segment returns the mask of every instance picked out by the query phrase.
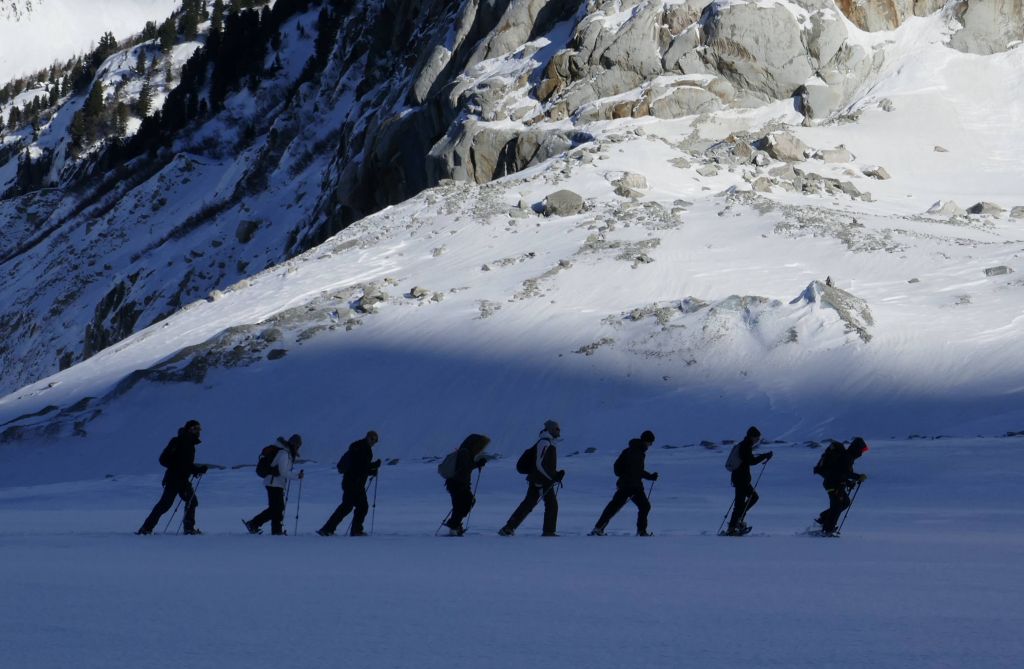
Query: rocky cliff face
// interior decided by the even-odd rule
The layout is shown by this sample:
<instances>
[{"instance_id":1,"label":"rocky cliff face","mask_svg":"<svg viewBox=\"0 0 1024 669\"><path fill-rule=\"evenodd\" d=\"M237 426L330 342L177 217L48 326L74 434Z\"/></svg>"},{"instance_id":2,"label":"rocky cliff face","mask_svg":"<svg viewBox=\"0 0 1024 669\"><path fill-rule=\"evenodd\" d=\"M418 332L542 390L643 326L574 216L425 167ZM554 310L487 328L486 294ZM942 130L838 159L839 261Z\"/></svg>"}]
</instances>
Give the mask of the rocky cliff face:
<instances>
[{"instance_id":1,"label":"rocky cliff face","mask_svg":"<svg viewBox=\"0 0 1024 669\"><path fill-rule=\"evenodd\" d=\"M912 17L942 10L956 28L950 46L979 54L1002 50L1023 33L1021 0L839 0L467 0L365 0L315 3L283 29L265 79L228 100L223 111L195 124L147 160L113 166L67 163L61 187L26 194L0 204L0 221L18 221L1 234L0 265L6 287L0 297L0 391L12 389L82 359L198 299L216 299L215 292L314 246L356 220L447 179L481 183L533 166L592 139L593 124L628 117L678 118L789 100L813 124L837 112L885 63L885 45L851 38L852 31L890 29ZM300 84L297 75L314 48L312 32L321 8L336 17L337 32L322 71ZM67 117L83 100L71 100ZM63 132L62 122L43 132Z\"/></svg>"}]
</instances>

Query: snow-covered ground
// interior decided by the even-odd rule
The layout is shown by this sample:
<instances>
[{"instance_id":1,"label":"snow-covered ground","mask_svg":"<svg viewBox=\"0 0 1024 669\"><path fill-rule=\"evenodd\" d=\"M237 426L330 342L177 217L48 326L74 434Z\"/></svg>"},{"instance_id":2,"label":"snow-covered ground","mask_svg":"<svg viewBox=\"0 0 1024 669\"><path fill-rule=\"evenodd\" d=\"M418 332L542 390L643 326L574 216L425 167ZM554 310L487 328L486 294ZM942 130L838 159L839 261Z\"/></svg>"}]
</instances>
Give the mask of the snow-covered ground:
<instances>
[{"instance_id":1,"label":"snow-covered ground","mask_svg":"<svg viewBox=\"0 0 1024 669\"><path fill-rule=\"evenodd\" d=\"M382 468L372 538L322 538L313 534L341 497L332 460L363 430L353 427L326 444L308 443L323 459L307 465L297 536L246 536L239 520L263 508L264 492L252 469L210 471L198 488L200 537L131 535L160 493L157 457L165 435L136 435L150 463L145 474L0 490L0 562L4 567L0 662L7 667L209 667L344 666L359 667L626 667L1017 667L1024 652L1020 628L1024 621L1024 513L1014 501L1024 479L1018 460L1022 439L875 441L856 468L869 474L839 540L798 536L827 500L811 469L821 451L780 443L760 482L761 503L747 516L755 532L743 539L713 536L731 499L724 449L664 449L660 440L647 456L648 468L662 475L652 491L651 539L633 537L635 511L630 504L610 523L608 538L585 537L613 490L612 461L625 440L645 424L607 434L595 454L566 455L584 447L566 424L559 465L567 470L557 539L540 538L541 506L511 539L494 534L526 491L513 461L530 440L492 445L503 456L483 469L468 537L432 537L449 504L433 464L410 458ZM227 445L207 438L198 459L219 463ZM293 488L286 517L289 534L295 527L297 491ZM385 432L376 454L388 459L397 449Z\"/></svg>"}]
</instances>

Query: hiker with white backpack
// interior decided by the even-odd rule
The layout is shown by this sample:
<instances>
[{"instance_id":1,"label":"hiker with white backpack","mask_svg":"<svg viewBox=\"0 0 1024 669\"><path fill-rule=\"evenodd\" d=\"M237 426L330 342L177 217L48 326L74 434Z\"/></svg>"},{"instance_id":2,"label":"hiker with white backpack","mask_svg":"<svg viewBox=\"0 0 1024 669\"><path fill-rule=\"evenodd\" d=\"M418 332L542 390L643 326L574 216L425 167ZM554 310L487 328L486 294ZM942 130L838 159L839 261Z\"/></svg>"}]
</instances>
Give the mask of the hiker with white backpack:
<instances>
[{"instance_id":1,"label":"hiker with white backpack","mask_svg":"<svg viewBox=\"0 0 1024 669\"><path fill-rule=\"evenodd\" d=\"M476 502L471 482L473 469L481 469L487 464L482 452L490 442L490 438L480 434L470 434L464 440L457 450L449 454L438 467L438 472L445 480L445 486L451 496L452 508L448 518L441 524L449 528L449 536L462 536L466 532L462 522L469 514Z\"/></svg>"},{"instance_id":2,"label":"hiker with white backpack","mask_svg":"<svg viewBox=\"0 0 1024 669\"><path fill-rule=\"evenodd\" d=\"M726 462L726 468L730 473L731 482L735 489L735 496L728 528L724 534L731 536L741 536L749 532L751 528L744 521L746 514L758 501L759 497L752 482L751 467L771 459L773 455L773 450L755 456L752 450L761 440L761 433L757 427L751 426L743 439L734 446Z\"/></svg>"},{"instance_id":3,"label":"hiker with white backpack","mask_svg":"<svg viewBox=\"0 0 1024 669\"><path fill-rule=\"evenodd\" d=\"M565 475L565 470L557 470L557 459L556 444L561 434L559 424L552 420L547 420L536 443L523 453L516 465L518 473L527 475L528 488L526 496L498 533L502 536L511 536L526 517L536 506L542 498L545 506L542 536L557 537L556 529L558 510L557 489Z\"/></svg>"},{"instance_id":4,"label":"hiker with white backpack","mask_svg":"<svg viewBox=\"0 0 1024 669\"><path fill-rule=\"evenodd\" d=\"M304 470L300 470L296 473L292 471L303 441L299 434L295 434L286 440L279 436L276 443L263 448L257 463L256 473L263 477L268 497L268 507L250 520L242 520L249 534L262 534L261 526L270 520L272 535L285 535L284 522L286 499L286 489L292 479L304 479Z\"/></svg>"}]
</instances>

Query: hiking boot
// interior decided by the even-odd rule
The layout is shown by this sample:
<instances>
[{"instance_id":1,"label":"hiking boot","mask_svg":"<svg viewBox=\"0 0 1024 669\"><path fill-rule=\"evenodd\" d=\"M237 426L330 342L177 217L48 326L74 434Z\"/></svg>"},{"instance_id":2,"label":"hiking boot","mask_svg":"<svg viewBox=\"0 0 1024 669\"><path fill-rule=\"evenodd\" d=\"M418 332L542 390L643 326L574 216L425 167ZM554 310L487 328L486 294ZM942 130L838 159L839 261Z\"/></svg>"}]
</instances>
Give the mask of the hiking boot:
<instances>
[{"instance_id":1,"label":"hiking boot","mask_svg":"<svg viewBox=\"0 0 1024 669\"><path fill-rule=\"evenodd\" d=\"M600 527L594 527L591 532L588 533L588 536L606 536L605 529Z\"/></svg>"},{"instance_id":2,"label":"hiking boot","mask_svg":"<svg viewBox=\"0 0 1024 669\"><path fill-rule=\"evenodd\" d=\"M185 535L201 535L204 533L200 529L193 527L194 528L185 529L184 532Z\"/></svg>"},{"instance_id":3,"label":"hiking boot","mask_svg":"<svg viewBox=\"0 0 1024 669\"><path fill-rule=\"evenodd\" d=\"M560 535L555 532L545 532L540 536L545 537L559 537Z\"/></svg>"},{"instance_id":4,"label":"hiking boot","mask_svg":"<svg viewBox=\"0 0 1024 669\"><path fill-rule=\"evenodd\" d=\"M515 530L507 526L503 526L498 532L499 536L512 536L515 534Z\"/></svg>"},{"instance_id":5,"label":"hiking boot","mask_svg":"<svg viewBox=\"0 0 1024 669\"><path fill-rule=\"evenodd\" d=\"M317 531L316 529L316 534L323 537L329 537L334 535L334 532L323 530L325 529L318 529Z\"/></svg>"},{"instance_id":6,"label":"hiking boot","mask_svg":"<svg viewBox=\"0 0 1024 669\"><path fill-rule=\"evenodd\" d=\"M350 533L350 536L355 537L364 537L369 535L364 531L360 529L360 530L353 529Z\"/></svg>"},{"instance_id":7,"label":"hiking boot","mask_svg":"<svg viewBox=\"0 0 1024 669\"><path fill-rule=\"evenodd\" d=\"M260 528L250 521L243 519L243 523L246 529L249 534L260 534L263 532Z\"/></svg>"},{"instance_id":8,"label":"hiking boot","mask_svg":"<svg viewBox=\"0 0 1024 669\"><path fill-rule=\"evenodd\" d=\"M454 536L461 537L465 535L465 530L461 525L456 527L449 526L449 532L448 536Z\"/></svg>"},{"instance_id":9,"label":"hiking boot","mask_svg":"<svg viewBox=\"0 0 1024 669\"><path fill-rule=\"evenodd\" d=\"M134 533L137 535L151 535L152 533L152 529L141 528Z\"/></svg>"},{"instance_id":10,"label":"hiking boot","mask_svg":"<svg viewBox=\"0 0 1024 669\"><path fill-rule=\"evenodd\" d=\"M638 530L637 535L637 536L642 537L651 537L655 535L651 532L647 530Z\"/></svg>"}]
</instances>

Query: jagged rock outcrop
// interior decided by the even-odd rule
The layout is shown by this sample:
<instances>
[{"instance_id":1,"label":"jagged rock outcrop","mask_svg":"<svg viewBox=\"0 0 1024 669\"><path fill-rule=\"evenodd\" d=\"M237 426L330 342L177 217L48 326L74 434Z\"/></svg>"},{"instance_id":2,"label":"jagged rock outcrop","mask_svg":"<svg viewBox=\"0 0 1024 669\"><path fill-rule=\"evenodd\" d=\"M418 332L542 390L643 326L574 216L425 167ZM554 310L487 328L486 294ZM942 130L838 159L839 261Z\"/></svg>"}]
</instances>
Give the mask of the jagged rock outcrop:
<instances>
[{"instance_id":1,"label":"jagged rock outcrop","mask_svg":"<svg viewBox=\"0 0 1024 669\"><path fill-rule=\"evenodd\" d=\"M908 18L912 16L927 16L943 8L947 0L835 0L837 6L850 20L860 28L868 31L891 30L899 26Z\"/></svg>"},{"instance_id":2,"label":"jagged rock outcrop","mask_svg":"<svg viewBox=\"0 0 1024 669\"><path fill-rule=\"evenodd\" d=\"M846 291L816 280L811 282L798 297L792 300L790 304L817 304L835 310L846 327L847 331L855 333L866 343L870 342L872 338L869 328L874 325L873 317L866 301Z\"/></svg>"}]
</instances>

